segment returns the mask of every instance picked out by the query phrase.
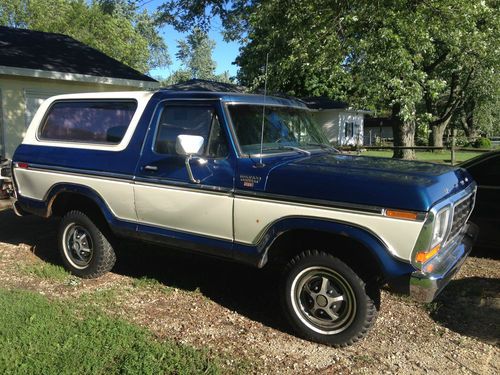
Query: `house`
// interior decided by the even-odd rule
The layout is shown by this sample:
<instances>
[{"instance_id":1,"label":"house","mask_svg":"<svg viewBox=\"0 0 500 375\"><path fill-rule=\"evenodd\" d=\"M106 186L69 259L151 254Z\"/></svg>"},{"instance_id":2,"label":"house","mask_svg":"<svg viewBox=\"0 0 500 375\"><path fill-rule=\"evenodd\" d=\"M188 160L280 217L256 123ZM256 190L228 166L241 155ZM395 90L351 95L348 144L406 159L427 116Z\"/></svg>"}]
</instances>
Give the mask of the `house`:
<instances>
[{"instance_id":1,"label":"house","mask_svg":"<svg viewBox=\"0 0 500 375\"><path fill-rule=\"evenodd\" d=\"M393 132L394 120L390 118L384 117L377 118L367 117L364 122L364 139L363 144L366 146L374 146L378 143L385 142L393 142Z\"/></svg>"},{"instance_id":2,"label":"house","mask_svg":"<svg viewBox=\"0 0 500 375\"><path fill-rule=\"evenodd\" d=\"M10 158L18 144L22 141L24 133L40 104L48 97L59 94L80 92L137 90L152 89L158 87L157 81L78 41L65 35L4 27L0 27L0 153L2 157Z\"/></svg>"},{"instance_id":3,"label":"house","mask_svg":"<svg viewBox=\"0 0 500 375\"><path fill-rule=\"evenodd\" d=\"M325 97L311 97L302 99L313 112L313 115L316 120L324 129L330 143L337 146L354 146L363 144L364 124L364 116L370 111L353 109L344 102L331 100Z\"/></svg>"}]
</instances>

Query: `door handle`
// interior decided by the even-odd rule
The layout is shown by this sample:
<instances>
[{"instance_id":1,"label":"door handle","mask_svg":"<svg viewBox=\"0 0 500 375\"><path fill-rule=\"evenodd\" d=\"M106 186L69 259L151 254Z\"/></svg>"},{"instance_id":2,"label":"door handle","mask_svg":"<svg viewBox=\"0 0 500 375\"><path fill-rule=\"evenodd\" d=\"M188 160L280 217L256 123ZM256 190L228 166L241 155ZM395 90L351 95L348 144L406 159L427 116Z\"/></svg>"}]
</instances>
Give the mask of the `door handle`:
<instances>
[{"instance_id":1,"label":"door handle","mask_svg":"<svg viewBox=\"0 0 500 375\"><path fill-rule=\"evenodd\" d=\"M151 165L147 165L143 167L144 170L149 171L158 171L158 167L156 166Z\"/></svg>"}]
</instances>

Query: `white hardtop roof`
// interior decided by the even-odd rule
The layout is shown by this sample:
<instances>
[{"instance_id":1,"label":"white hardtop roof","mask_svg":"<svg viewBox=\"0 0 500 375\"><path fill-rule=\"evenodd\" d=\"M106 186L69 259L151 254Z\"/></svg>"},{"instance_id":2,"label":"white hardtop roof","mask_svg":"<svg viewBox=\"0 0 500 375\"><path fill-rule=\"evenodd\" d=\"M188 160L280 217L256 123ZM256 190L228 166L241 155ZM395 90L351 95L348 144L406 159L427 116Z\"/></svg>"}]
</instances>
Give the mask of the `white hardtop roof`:
<instances>
[{"instance_id":1,"label":"white hardtop roof","mask_svg":"<svg viewBox=\"0 0 500 375\"><path fill-rule=\"evenodd\" d=\"M139 100L148 99L156 92L152 91L120 91L118 92L108 91L106 92L92 92L78 93L66 94L54 96L50 98L51 101L58 100L66 100L89 99L135 99Z\"/></svg>"}]
</instances>

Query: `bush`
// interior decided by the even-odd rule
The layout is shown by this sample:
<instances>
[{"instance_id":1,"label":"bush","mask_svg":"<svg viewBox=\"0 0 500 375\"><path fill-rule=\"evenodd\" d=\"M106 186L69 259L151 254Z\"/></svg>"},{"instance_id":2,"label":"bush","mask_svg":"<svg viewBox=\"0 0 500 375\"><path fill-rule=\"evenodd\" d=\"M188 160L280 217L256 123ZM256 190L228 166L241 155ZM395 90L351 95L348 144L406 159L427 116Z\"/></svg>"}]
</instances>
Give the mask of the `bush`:
<instances>
[{"instance_id":1,"label":"bush","mask_svg":"<svg viewBox=\"0 0 500 375\"><path fill-rule=\"evenodd\" d=\"M458 147L467 147L472 146L471 143L467 137L462 135L458 135L455 139L455 145Z\"/></svg>"},{"instance_id":2,"label":"bush","mask_svg":"<svg viewBox=\"0 0 500 375\"><path fill-rule=\"evenodd\" d=\"M481 137L475 140L474 145L475 148L488 149L492 147L492 143L490 139L485 137Z\"/></svg>"}]
</instances>

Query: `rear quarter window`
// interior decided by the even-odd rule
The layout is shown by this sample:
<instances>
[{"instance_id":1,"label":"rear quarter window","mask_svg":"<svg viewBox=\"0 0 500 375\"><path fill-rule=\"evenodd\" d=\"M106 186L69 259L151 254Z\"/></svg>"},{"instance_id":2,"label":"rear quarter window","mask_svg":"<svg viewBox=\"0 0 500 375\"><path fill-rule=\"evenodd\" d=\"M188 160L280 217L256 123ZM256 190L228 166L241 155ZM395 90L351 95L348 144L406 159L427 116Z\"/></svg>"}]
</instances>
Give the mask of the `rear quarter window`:
<instances>
[{"instance_id":1,"label":"rear quarter window","mask_svg":"<svg viewBox=\"0 0 500 375\"><path fill-rule=\"evenodd\" d=\"M89 143L106 144L116 144L120 143L124 136L134 114L137 108L137 102L133 100L100 100L98 101L62 101L56 102L50 107L39 131L39 138L43 140L48 140Z\"/></svg>"}]
</instances>

